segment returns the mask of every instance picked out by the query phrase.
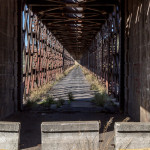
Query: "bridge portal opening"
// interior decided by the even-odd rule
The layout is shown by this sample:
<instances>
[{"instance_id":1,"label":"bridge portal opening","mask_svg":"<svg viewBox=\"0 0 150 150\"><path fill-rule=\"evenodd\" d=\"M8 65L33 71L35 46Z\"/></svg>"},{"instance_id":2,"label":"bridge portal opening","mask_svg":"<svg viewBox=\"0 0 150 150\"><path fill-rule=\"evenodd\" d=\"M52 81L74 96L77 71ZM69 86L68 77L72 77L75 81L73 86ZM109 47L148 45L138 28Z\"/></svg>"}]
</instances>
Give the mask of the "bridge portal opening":
<instances>
[{"instance_id":1,"label":"bridge portal opening","mask_svg":"<svg viewBox=\"0 0 150 150\"><path fill-rule=\"evenodd\" d=\"M49 84L53 84L62 73L69 68L78 63L88 70L96 77L97 81L101 83L105 88L108 95L117 102L120 102L120 94L121 80L120 76L121 60L121 2L116 0L110 1L98 1L80 0L48 1L44 0L33 1L27 0L22 3L21 23L21 27L22 71L22 92L23 98L21 105L27 102L32 92ZM38 95L36 100L39 100ZM67 89L69 95L69 89Z\"/></svg>"}]
</instances>

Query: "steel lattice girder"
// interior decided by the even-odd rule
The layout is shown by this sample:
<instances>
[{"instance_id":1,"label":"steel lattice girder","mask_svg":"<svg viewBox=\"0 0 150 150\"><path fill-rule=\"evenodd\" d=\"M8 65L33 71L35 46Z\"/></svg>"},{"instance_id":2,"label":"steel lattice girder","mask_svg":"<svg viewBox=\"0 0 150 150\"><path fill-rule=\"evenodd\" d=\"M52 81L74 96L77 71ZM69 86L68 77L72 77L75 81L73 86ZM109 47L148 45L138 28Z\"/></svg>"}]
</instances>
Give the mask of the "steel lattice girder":
<instances>
[{"instance_id":1,"label":"steel lattice girder","mask_svg":"<svg viewBox=\"0 0 150 150\"><path fill-rule=\"evenodd\" d=\"M98 76L98 77L101 81L106 87L107 91L108 94L111 95L116 96L114 97L119 98L119 80L120 68L119 64L120 44L120 13L118 8L116 5L114 12L111 14L110 14L108 19L102 27L102 29L97 35L93 41L87 53L83 56L82 60L82 64L88 68Z\"/></svg>"},{"instance_id":2,"label":"steel lattice girder","mask_svg":"<svg viewBox=\"0 0 150 150\"><path fill-rule=\"evenodd\" d=\"M74 60L70 54L56 38L46 27L37 16L38 15L34 14L25 4L22 14L22 18L23 22L22 30L23 54L23 72L24 92L24 97L30 93L34 88L39 87L53 80L55 80L56 74L61 74L64 68L66 69L70 66L74 64Z\"/></svg>"},{"instance_id":3,"label":"steel lattice girder","mask_svg":"<svg viewBox=\"0 0 150 150\"><path fill-rule=\"evenodd\" d=\"M119 2L119 0L26 0L27 4L32 7L33 12L36 12L41 19L44 23L59 40L63 45L74 57L75 58L79 60L84 53L88 48L89 47L91 42L97 33L102 27L102 26L108 18L110 13L112 13L116 4L117 6Z\"/></svg>"}]
</instances>

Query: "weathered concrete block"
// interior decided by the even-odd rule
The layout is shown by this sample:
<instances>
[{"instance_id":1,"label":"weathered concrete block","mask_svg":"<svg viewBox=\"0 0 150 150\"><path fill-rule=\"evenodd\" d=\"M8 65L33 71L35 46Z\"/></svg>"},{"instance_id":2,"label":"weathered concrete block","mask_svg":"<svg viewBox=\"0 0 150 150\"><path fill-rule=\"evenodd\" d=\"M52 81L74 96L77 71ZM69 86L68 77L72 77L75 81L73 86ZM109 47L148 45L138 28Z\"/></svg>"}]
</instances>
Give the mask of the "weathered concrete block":
<instances>
[{"instance_id":1,"label":"weathered concrete block","mask_svg":"<svg viewBox=\"0 0 150 150\"><path fill-rule=\"evenodd\" d=\"M123 149L133 149L146 148L150 148L150 123L134 122L131 122L127 123L115 123L115 144L116 150Z\"/></svg>"},{"instance_id":2,"label":"weathered concrete block","mask_svg":"<svg viewBox=\"0 0 150 150\"><path fill-rule=\"evenodd\" d=\"M42 133L42 150L77 150L82 149L87 150L91 149L94 150L98 150L99 142L99 122L95 121L84 121L86 122L81 121L79 122L48 122L42 123L41 127Z\"/></svg>"},{"instance_id":3,"label":"weathered concrete block","mask_svg":"<svg viewBox=\"0 0 150 150\"><path fill-rule=\"evenodd\" d=\"M20 135L20 123L16 122L0 122L0 149L11 150L17 150L19 149Z\"/></svg>"}]
</instances>

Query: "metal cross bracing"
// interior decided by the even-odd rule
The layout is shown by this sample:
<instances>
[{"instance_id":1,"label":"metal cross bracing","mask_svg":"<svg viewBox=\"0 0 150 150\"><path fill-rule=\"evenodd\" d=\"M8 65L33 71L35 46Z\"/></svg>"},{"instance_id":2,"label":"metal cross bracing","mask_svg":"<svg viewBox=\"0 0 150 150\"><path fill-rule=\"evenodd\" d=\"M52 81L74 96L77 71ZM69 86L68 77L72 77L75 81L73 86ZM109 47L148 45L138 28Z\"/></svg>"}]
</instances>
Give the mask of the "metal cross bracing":
<instances>
[{"instance_id":1,"label":"metal cross bracing","mask_svg":"<svg viewBox=\"0 0 150 150\"><path fill-rule=\"evenodd\" d=\"M47 27L57 38L68 51L73 55L75 59L79 60L86 51L90 45L91 42L97 33L108 18L110 13L112 13L115 5L119 4L119 0L25 0L25 1L32 9L38 16Z\"/></svg>"},{"instance_id":2,"label":"metal cross bracing","mask_svg":"<svg viewBox=\"0 0 150 150\"><path fill-rule=\"evenodd\" d=\"M62 73L64 69L66 69L72 65L74 64L74 60L72 56L70 54L56 38L47 28L38 17L38 16L31 11L27 6L28 5L24 5L24 8L22 12L22 31L23 53L23 71L24 93L24 99L34 88L39 87L54 80L55 80L56 74L58 74Z\"/></svg>"},{"instance_id":3,"label":"metal cross bracing","mask_svg":"<svg viewBox=\"0 0 150 150\"><path fill-rule=\"evenodd\" d=\"M120 44L120 13L119 8L120 7L116 6L113 13L109 15L109 17L105 23L102 27L100 33L99 31L95 38L91 44L90 48L89 48L87 53L82 57L81 63L93 72L98 78L106 87L107 93L117 98L118 100L119 96L119 78L120 68L119 64Z\"/></svg>"}]
</instances>

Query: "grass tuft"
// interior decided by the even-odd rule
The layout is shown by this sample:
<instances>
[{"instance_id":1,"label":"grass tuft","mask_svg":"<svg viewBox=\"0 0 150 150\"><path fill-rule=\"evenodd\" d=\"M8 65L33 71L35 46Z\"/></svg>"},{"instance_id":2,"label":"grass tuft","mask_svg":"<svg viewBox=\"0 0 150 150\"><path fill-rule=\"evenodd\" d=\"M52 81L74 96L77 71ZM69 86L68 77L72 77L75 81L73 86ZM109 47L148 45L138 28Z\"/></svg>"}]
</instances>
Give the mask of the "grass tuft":
<instances>
[{"instance_id":1,"label":"grass tuft","mask_svg":"<svg viewBox=\"0 0 150 150\"><path fill-rule=\"evenodd\" d=\"M107 93L96 93L93 100L92 100L96 105L101 106L103 107L105 104L108 98L109 97L105 94Z\"/></svg>"},{"instance_id":2,"label":"grass tuft","mask_svg":"<svg viewBox=\"0 0 150 150\"><path fill-rule=\"evenodd\" d=\"M56 103L58 108L62 106L65 102L65 100L61 99L59 99Z\"/></svg>"},{"instance_id":3,"label":"grass tuft","mask_svg":"<svg viewBox=\"0 0 150 150\"><path fill-rule=\"evenodd\" d=\"M53 81L50 83L46 84L39 88L36 88L32 91L31 91L29 95L24 102L25 104L28 103L38 102L42 100L43 99L45 99L45 97L49 97L49 94L48 93L54 85L56 85L58 82L59 81L70 73L70 71L74 69L74 67L78 66L76 65L78 64L74 65L64 71L64 72L60 74L56 74L55 79L55 81ZM31 102L28 102L27 99L30 99ZM30 105L32 104L27 104Z\"/></svg>"},{"instance_id":4,"label":"grass tuft","mask_svg":"<svg viewBox=\"0 0 150 150\"><path fill-rule=\"evenodd\" d=\"M54 98L53 97L50 97L46 98L43 102L42 100L41 105L45 107L49 107L53 104L55 104Z\"/></svg>"},{"instance_id":5,"label":"grass tuft","mask_svg":"<svg viewBox=\"0 0 150 150\"><path fill-rule=\"evenodd\" d=\"M37 104L36 102L31 100L27 100L26 107L31 108L31 107L35 107Z\"/></svg>"},{"instance_id":6,"label":"grass tuft","mask_svg":"<svg viewBox=\"0 0 150 150\"><path fill-rule=\"evenodd\" d=\"M106 93L106 89L103 84L99 81L93 73L84 67L82 66L80 66L86 78L91 85L91 88L89 89L96 91L100 93Z\"/></svg>"},{"instance_id":7,"label":"grass tuft","mask_svg":"<svg viewBox=\"0 0 150 150\"><path fill-rule=\"evenodd\" d=\"M80 66L86 78L91 85L90 89L96 92L93 100L94 103L99 106L104 106L104 105L107 101L109 98L108 94L106 92L106 88L104 86L97 78L93 73L84 67L82 66Z\"/></svg>"},{"instance_id":8,"label":"grass tuft","mask_svg":"<svg viewBox=\"0 0 150 150\"><path fill-rule=\"evenodd\" d=\"M131 118L130 117L126 117L122 122L128 122Z\"/></svg>"},{"instance_id":9,"label":"grass tuft","mask_svg":"<svg viewBox=\"0 0 150 150\"><path fill-rule=\"evenodd\" d=\"M74 99L73 93L71 91L70 93L69 91L68 96L69 101L73 101Z\"/></svg>"},{"instance_id":10,"label":"grass tuft","mask_svg":"<svg viewBox=\"0 0 150 150\"><path fill-rule=\"evenodd\" d=\"M43 99L43 97L47 97L47 95L48 97L47 92L52 88L53 84L47 84L42 87L34 89L30 94L28 98L33 101L38 101Z\"/></svg>"}]
</instances>

